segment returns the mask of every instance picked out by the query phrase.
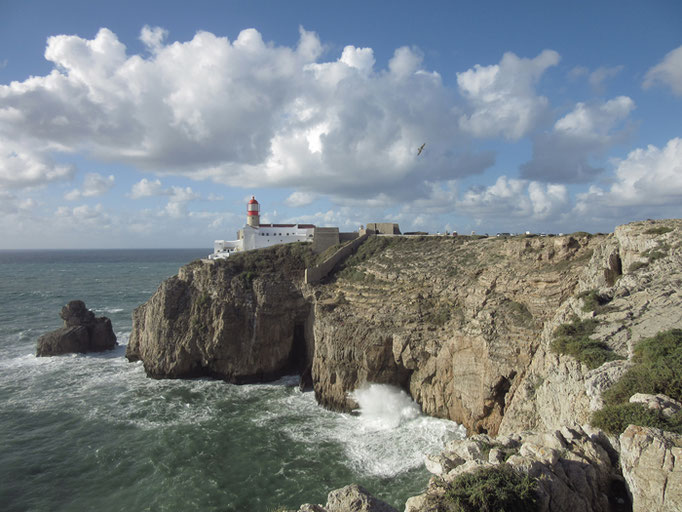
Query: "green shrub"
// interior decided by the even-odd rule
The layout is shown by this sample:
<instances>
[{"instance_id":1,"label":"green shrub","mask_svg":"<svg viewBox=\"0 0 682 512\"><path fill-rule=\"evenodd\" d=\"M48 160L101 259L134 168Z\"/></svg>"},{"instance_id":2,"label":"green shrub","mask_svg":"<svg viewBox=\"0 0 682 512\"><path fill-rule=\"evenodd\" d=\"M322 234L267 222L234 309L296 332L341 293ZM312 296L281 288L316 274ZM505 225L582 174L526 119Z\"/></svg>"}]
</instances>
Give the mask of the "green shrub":
<instances>
[{"instance_id":1,"label":"green shrub","mask_svg":"<svg viewBox=\"0 0 682 512\"><path fill-rule=\"evenodd\" d=\"M610 302L611 298L600 295L596 290L589 290L579 294L578 297L583 300L582 310L586 312L600 312L602 309L602 307Z\"/></svg>"},{"instance_id":2,"label":"green shrub","mask_svg":"<svg viewBox=\"0 0 682 512\"><path fill-rule=\"evenodd\" d=\"M642 404L636 403L622 403L622 404L606 406L599 410L594 412L591 419L591 424L595 427L605 431L610 434L617 435L621 433L631 424L658 428L663 429L670 429L664 418L656 411L649 409Z\"/></svg>"},{"instance_id":3,"label":"green shrub","mask_svg":"<svg viewBox=\"0 0 682 512\"><path fill-rule=\"evenodd\" d=\"M682 329L674 329L662 332L653 337L642 340L636 345L633 360L635 365L626 372L621 379L609 388L604 394L605 403L613 405L619 403L626 402L634 393L664 394L678 401L682 400Z\"/></svg>"},{"instance_id":4,"label":"green shrub","mask_svg":"<svg viewBox=\"0 0 682 512\"><path fill-rule=\"evenodd\" d=\"M593 333L598 323L595 319L581 320L576 319L569 323L562 324L553 332L554 338L550 345L550 349L556 353L570 355L580 362L592 369L599 367L604 363L613 360L623 358L614 352L603 342L591 339L589 336Z\"/></svg>"},{"instance_id":5,"label":"green shrub","mask_svg":"<svg viewBox=\"0 0 682 512\"><path fill-rule=\"evenodd\" d=\"M445 503L450 512L532 512L538 509L536 499L536 481L526 473L519 473L507 464L501 464L497 466L485 468L469 473L465 473L459 476L446 488Z\"/></svg>"},{"instance_id":6,"label":"green shrub","mask_svg":"<svg viewBox=\"0 0 682 512\"><path fill-rule=\"evenodd\" d=\"M654 427L675 432L682 433L682 412L668 418L661 417L657 412L646 409L639 404L629 404L629 398L636 393L657 394L664 394L678 401L682 400L682 329L672 329L643 340L635 347L635 352L632 360L635 364L615 383L603 393L604 408L594 413L590 422L595 426L613 434L621 433L629 424Z\"/></svg>"},{"instance_id":7,"label":"green shrub","mask_svg":"<svg viewBox=\"0 0 682 512\"><path fill-rule=\"evenodd\" d=\"M658 235L667 233L674 230L673 229L673 228L666 226L659 226L657 227L648 229L643 233L648 234L653 234Z\"/></svg>"}]
</instances>

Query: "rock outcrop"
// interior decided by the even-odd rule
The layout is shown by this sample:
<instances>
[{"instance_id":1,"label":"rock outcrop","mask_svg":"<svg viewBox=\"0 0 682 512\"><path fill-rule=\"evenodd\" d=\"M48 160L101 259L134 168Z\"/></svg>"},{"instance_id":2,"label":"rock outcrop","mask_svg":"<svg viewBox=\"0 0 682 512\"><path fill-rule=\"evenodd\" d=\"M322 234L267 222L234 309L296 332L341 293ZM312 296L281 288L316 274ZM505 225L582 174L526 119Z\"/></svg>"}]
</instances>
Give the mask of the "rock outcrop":
<instances>
[{"instance_id":1,"label":"rock outcrop","mask_svg":"<svg viewBox=\"0 0 682 512\"><path fill-rule=\"evenodd\" d=\"M36 356L50 356L68 353L82 353L103 351L113 349L117 344L117 339L112 327L110 319L106 317L95 317L94 313L86 308L85 303L79 300L75 300L70 302L61 309L60 316L64 322L64 327L45 334L38 338Z\"/></svg>"},{"instance_id":2,"label":"rock outcrop","mask_svg":"<svg viewBox=\"0 0 682 512\"><path fill-rule=\"evenodd\" d=\"M329 492L328 499L326 505L312 504L304 504L296 511L290 512L398 512L394 508L369 494L364 488L356 484L352 484L345 487Z\"/></svg>"},{"instance_id":3,"label":"rock outcrop","mask_svg":"<svg viewBox=\"0 0 682 512\"><path fill-rule=\"evenodd\" d=\"M630 425L620 437L622 471L632 497L633 505L633 512L665 512L682 510L682 435L662 431L658 429Z\"/></svg>"},{"instance_id":4,"label":"rock outcrop","mask_svg":"<svg viewBox=\"0 0 682 512\"><path fill-rule=\"evenodd\" d=\"M527 432L506 436L500 436L494 439L486 435L476 435L464 440L451 441L441 455L428 457L426 466L435 476L424 494L410 498L406 504L405 512L422 512L428 510L438 510L443 503L446 490L460 475L485 468L506 464L537 479L537 500L539 512L608 512L626 509L629 501L613 448L604 436L588 429L563 427L560 431L539 433Z\"/></svg>"},{"instance_id":5,"label":"rock outcrop","mask_svg":"<svg viewBox=\"0 0 682 512\"><path fill-rule=\"evenodd\" d=\"M128 360L142 360L147 374L157 378L178 378L210 376L236 383L272 380L286 373L304 369L308 358L305 343L305 331L308 324L310 307L301 290L306 257L311 256L310 250L297 244L279 246L210 262L197 261L180 269L179 274L165 281L149 301L136 309L133 314L133 328L126 353Z\"/></svg>"}]
</instances>

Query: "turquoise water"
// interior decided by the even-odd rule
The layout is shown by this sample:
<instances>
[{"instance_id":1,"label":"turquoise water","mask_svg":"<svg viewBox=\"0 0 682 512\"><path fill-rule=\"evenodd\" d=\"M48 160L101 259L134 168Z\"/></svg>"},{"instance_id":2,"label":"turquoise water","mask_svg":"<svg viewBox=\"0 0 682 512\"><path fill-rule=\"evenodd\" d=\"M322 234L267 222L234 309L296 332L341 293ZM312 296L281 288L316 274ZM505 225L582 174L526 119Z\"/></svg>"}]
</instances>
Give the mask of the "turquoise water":
<instances>
[{"instance_id":1,"label":"turquoise water","mask_svg":"<svg viewBox=\"0 0 682 512\"><path fill-rule=\"evenodd\" d=\"M423 467L423 454L438 451L447 440L464 434L455 423L421 416L405 394L383 385L359 391L360 415L336 414L318 407L311 392L300 393L295 376L271 384L240 386L209 380L152 380L145 376L141 363L128 363L124 356L134 308L148 299L164 278L174 274L181 265L207 254L208 250L122 250L118 251L0 251L0 508L5 511L269 511L281 505L296 509L303 502L324 503L329 491L355 481L401 510L406 498L422 491L430 477ZM43 333L62 326L58 313L66 301L80 299L99 316L110 317L121 345L110 353L39 358L34 357L36 340Z\"/></svg>"}]
</instances>

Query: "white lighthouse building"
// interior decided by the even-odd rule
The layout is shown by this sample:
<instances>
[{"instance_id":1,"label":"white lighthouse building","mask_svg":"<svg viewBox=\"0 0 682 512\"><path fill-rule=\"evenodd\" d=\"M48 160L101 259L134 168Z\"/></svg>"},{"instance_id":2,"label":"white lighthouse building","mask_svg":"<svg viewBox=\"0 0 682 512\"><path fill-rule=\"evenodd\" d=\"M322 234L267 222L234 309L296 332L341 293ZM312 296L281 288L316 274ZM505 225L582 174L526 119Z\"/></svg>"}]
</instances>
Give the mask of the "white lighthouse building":
<instances>
[{"instance_id":1,"label":"white lighthouse building","mask_svg":"<svg viewBox=\"0 0 682 512\"><path fill-rule=\"evenodd\" d=\"M218 259L227 258L231 254L237 252L257 249L284 243L301 242L313 242L315 226L310 224L260 224L260 205L253 195L247 206L247 223L238 233L238 239L233 241L218 240L214 241L214 253L209 255L209 259Z\"/></svg>"}]
</instances>

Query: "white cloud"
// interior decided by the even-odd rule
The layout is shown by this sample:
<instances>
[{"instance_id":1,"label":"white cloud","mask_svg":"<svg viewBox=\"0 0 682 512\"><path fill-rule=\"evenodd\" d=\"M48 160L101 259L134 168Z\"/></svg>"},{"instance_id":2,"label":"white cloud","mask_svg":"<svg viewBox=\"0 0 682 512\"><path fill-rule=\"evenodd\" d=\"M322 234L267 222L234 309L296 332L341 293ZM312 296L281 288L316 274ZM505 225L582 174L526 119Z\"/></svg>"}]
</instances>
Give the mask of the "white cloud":
<instances>
[{"instance_id":1,"label":"white cloud","mask_svg":"<svg viewBox=\"0 0 682 512\"><path fill-rule=\"evenodd\" d=\"M168 34L168 31L159 27L150 27L149 25L145 25L142 29L140 35L140 39L150 51L157 52L162 46L163 42L166 38Z\"/></svg>"},{"instance_id":2,"label":"white cloud","mask_svg":"<svg viewBox=\"0 0 682 512\"><path fill-rule=\"evenodd\" d=\"M618 162L615 171L615 181L608 190L593 186L586 192L578 195L575 210L578 214L608 217L622 217L631 218L639 212L646 211L649 216L672 216L679 217L682 213L682 138L673 138L661 149L652 145L631 151L625 159Z\"/></svg>"},{"instance_id":3,"label":"white cloud","mask_svg":"<svg viewBox=\"0 0 682 512\"><path fill-rule=\"evenodd\" d=\"M74 166L57 164L43 152L29 149L16 142L0 137L0 188L8 188L12 189L39 186L51 182L71 179L75 171Z\"/></svg>"},{"instance_id":4,"label":"white cloud","mask_svg":"<svg viewBox=\"0 0 682 512\"><path fill-rule=\"evenodd\" d=\"M165 30L146 26L139 36L151 51L133 56L109 29L101 29L93 40L62 35L49 38L45 56L56 65L51 74L0 87L0 136L39 142L39 146L67 152L87 152L91 157L117 161L162 173L171 173L238 186L290 187L320 194L333 193L340 197L370 196L382 190L394 201L429 193L425 182L462 177L483 171L493 160L491 153L472 154L469 140L458 128L459 111L452 92L443 86L439 74L422 70L419 50L404 47L396 50L386 69L377 70L373 49L347 46L335 61L317 62L324 48L315 34L301 29L298 47L290 48L266 44L257 30L246 29L233 41L200 31L188 42L165 43ZM428 141L428 151L416 159L416 148ZM131 195L145 193L143 184ZM542 56L532 62L539 67Z\"/></svg>"},{"instance_id":5,"label":"white cloud","mask_svg":"<svg viewBox=\"0 0 682 512\"><path fill-rule=\"evenodd\" d=\"M74 189L63 196L68 200L77 200L83 197L97 197L103 195L114 186L115 177L112 175L105 177L97 173L87 173L84 178L83 184L81 189Z\"/></svg>"},{"instance_id":6,"label":"white cloud","mask_svg":"<svg viewBox=\"0 0 682 512\"><path fill-rule=\"evenodd\" d=\"M551 132L538 135L534 139L532 160L521 166L522 177L542 181L558 183L575 183L592 181L603 169L592 166L591 158L600 156L612 145L622 140L628 133L626 129L618 129L636 106L630 97L621 96L605 102L592 104L578 103L572 111L556 121Z\"/></svg>"},{"instance_id":7,"label":"white cloud","mask_svg":"<svg viewBox=\"0 0 682 512\"><path fill-rule=\"evenodd\" d=\"M649 88L657 84L661 84L669 86L675 95L682 95L682 45L667 54L660 63L647 71L643 84L644 89Z\"/></svg>"},{"instance_id":8,"label":"white cloud","mask_svg":"<svg viewBox=\"0 0 682 512\"><path fill-rule=\"evenodd\" d=\"M310 193L297 191L288 196L285 202L286 205L292 207L299 207L306 206L312 203L316 199L315 195Z\"/></svg>"},{"instance_id":9,"label":"white cloud","mask_svg":"<svg viewBox=\"0 0 682 512\"><path fill-rule=\"evenodd\" d=\"M662 150L650 144L646 149L637 149L629 153L627 158L619 163L616 172L617 182L612 185L610 192L612 200L624 204L682 204L682 138L674 138L669 141Z\"/></svg>"},{"instance_id":10,"label":"white cloud","mask_svg":"<svg viewBox=\"0 0 682 512\"><path fill-rule=\"evenodd\" d=\"M457 74L457 81L461 92L471 103L473 110L470 115L462 115L459 120L461 127L478 137L492 137L500 135L512 140L517 140L533 129L548 107L548 99L537 95L534 86L547 69L558 64L560 58L557 52L546 50L533 59L520 58L511 52L505 53L499 64L488 66L477 65L472 69Z\"/></svg>"},{"instance_id":11,"label":"white cloud","mask_svg":"<svg viewBox=\"0 0 682 512\"><path fill-rule=\"evenodd\" d=\"M564 185L552 184L543 184L500 176L494 185L487 187L479 187L468 190L457 203L457 210L462 213L467 213L477 218L484 218L505 219L509 217L530 221L547 220L554 220L564 211L569 203L568 191Z\"/></svg>"},{"instance_id":12,"label":"white cloud","mask_svg":"<svg viewBox=\"0 0 682 512\"><path fill-rule=\"evenodd\" d=\"M129 196L134 199L138 199L146 197L150 197L160 195L165 195L163 187L160 180L158 179L151 181L144 177L143 179L133 185Z\"/></svg>"},{"instance_id":13,"label":"white cloud","mask_svg":"<svg viewBox=\"0 0 682 512\"><path fill-rule=\"evenodd\" d=\"M103 206L99 203L93 207L89 205L82 205L74 207L70 207L64 206L58 207L55 214L59 219L71 221L69 223L70 229L78 231L84 226L89 226L89 229L94 226L103 229L109 226L111 222L111 218L104 210Z\"/></svg>"}]
</instances>

